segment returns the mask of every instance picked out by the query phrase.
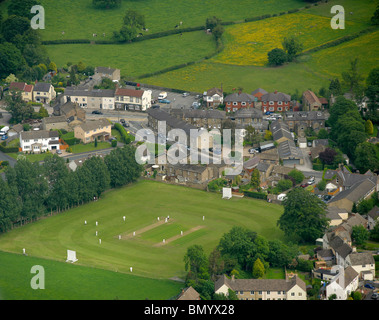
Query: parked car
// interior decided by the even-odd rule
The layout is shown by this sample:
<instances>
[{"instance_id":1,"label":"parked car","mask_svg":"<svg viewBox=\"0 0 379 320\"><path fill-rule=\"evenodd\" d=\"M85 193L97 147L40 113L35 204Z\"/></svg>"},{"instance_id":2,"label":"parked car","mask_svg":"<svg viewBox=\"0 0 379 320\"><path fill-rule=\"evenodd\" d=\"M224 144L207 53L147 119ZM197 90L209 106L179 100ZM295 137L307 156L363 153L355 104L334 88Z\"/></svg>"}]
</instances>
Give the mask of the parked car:
<instances>
[{"instance_id":1,"label":"parked car","mask_svg":"<svg viewBox=\"0 0 379 320\"><path fill-rule=\"evenodd\" d=\"M185 92L181 95L184 97L190 96L189 95L189 93L187 92Z\"/></svg>"},{"instance_id":2,"label":"parked car","mask_svg":"<svg viewBox=\"0 0 379 320\"><path fill-rule=\"evenodd\" d=\"M311 176L313 177L310 177L309 181L308 179L308 184L311 185L315 183L315 177Z\"/></svg>"},{"instance_id":3,"label":"parked car","mask_svg":"<svg viewBox=\"0 0 379 320\"><path fill-rule=\"evenodd\" d=\"M269 111L268 111L264 113L266 114L264 115L271 115L273 113Z\"/></svg>"},{"instance_id":4,"label":"parked car","mask_svg":"<svg viewBox=\"0 0 379 320\"><path fill-rule=\"evenodd\" d=\"M325 195L324 198L325 201L329 201L332 197L331 195Z\"/></svg>"},{"instance_id":5,"label":"parked car","mask_svg":"<svg viewBox=\"0 0 379 320\"><path fill-rule=\"evenodd\" d=\"M57 151L56 149L56 154L62 154L62 151L58 149Z\"/></svg>"},{"instance_id":6,"label":"parked car","mask_svg":"<svg viewBox=\"0 0 379 320\"><path fill-rule=\"evenodd\" d=\"M9 137L7 135L3 135L1 138L1 140L5 140Z\"/></svg>"},{"instance_id":7,"label":"parked car","mask_svg":"<svg viewBox=\"0 0 379 320\"><path fill-rule=\"evenodd\" d=\"M377 300L379 297L379 293L375 293L377 292L373 293L371 296L371 299Z\"/></svg>"},{"instance_id":8,"label":"parked car","mask_svg":"<svg viewBox=\"0 0 379 320\"><path fill-rule=\"evenodd\" d=\"M374 290L375 288L372 284L368 283L367 284L366 283L364 287Z\"/></svg>"},{"instance_id":9,"label":"parked car","mask_svg":"<svg viewBox=\"0 0 379 320\"><path fill-rule=\"evenodd\" d=\"M160 103L169 104L172 102L170 100L166 99L162 99L158 100L159 102Z\"/></svg>"},{"instance_id":10,"label":"parked car","mask_svg":"<svg viewBox=\"0 0 379 320\"><path fill-rule=\"evenodd\" d=\"M308 185L308 183L305 183L301 184L302 189L303 188L306 188Z\"/></svg>"},{"instance_id":11,"label":"parked car","mask_svg":"<svg viewBox=\"0 0 379 320\"><path fill-rule=\"evenodd\" d=\"M195 101L195 102L192 103L192 108L196 109L200 107L200 103Z\"/></svg>"},{"instance_id":12,"label":"parked car","mask_svg":"<svg viewBox=\"0 0 379 320\"><path fill-rule=\"evenodd\" d=\"M123 126L125 127L129 127L130 125L126 122L124 120Z\"/></svg>"},{"instance_id":13,"label":"parked car","mask_svg":"<svg viewBox=\"0 0 379 320\"><path fill-rule=\"evenodd\" d=\"M158 96L158 100L164 100L167 96L167 92L161 92Z\"/></svg>"},{"instance_id":14,"label":"parked car","mask_svg":"<svg viewBox=\"0 0 379 320\"><path fill-rule=\"evenodd\" d=\"M121 124L122 123L125 123L125 120L124 119L120 119Z\"/></svg>"},{"instance_id":15,"label":"parked car","mask_svg":"<svg viewBox=\"0 0 379 320\"><path fill-rule=\"evenodd\" d=\"M91 113L93 114L97 114L101 115L104 113L100 112L102 111L96 110Z\"/></svg>"},{"instance_id":16,"label":"parked car","mask_svg":"<svg viewBox=\"0 0 379 320\"><path fill-rule=\"evenodd\" d=\"M150 108L154 109L158 109L161 107L158 105L152 105L152 107Z\"/></svg>"}]
</instances>

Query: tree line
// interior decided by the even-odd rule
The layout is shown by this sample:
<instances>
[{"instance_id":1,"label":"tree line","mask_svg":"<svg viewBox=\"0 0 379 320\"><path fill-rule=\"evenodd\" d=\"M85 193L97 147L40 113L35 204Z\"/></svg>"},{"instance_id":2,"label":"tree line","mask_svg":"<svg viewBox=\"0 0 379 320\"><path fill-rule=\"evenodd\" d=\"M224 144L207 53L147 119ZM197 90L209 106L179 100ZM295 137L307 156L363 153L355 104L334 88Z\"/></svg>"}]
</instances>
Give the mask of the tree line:
<instances>
[{"instance_id":1,"label":"tree line","mask_svg":"<svg viewBox=\"0 0 379 320\"><path fill-rule=\"evenodd\" d=\"M128 145L121 148L116 148L103 158L94 156L86 160L74 171L68 168L66 161L57 155L48 155L42 164L22 159L18 160L14 167L8 167L5 172L5 179L0 179L0 232L6 232L16 226L34 221L43 216L61 212L97 199L107 190L123 186L136 181L140 176L143 168L135 160L135 147Z\"/></svg>"}]
</instances>

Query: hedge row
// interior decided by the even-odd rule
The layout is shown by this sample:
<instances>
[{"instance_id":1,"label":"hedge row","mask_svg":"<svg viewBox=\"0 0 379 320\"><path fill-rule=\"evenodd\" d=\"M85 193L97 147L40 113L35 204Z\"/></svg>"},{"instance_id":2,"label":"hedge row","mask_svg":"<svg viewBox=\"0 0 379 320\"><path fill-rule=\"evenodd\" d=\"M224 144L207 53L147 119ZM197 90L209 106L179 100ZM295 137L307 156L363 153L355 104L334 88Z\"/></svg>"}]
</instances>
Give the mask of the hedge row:
<instances>
[{"instance_id":1,"label":"hedge row","mask_svg":"<svg viewBox=\"0 0 379 320\"><path fill-rule=\"evenodd\" d=\"M132 136L128 134L124 127L120 124L119 123L115 123L114 126L114 128L120 132L121 138L124 143L128 144L132 142L133 141Z\"/></svg>"},{"instance_id":2,"label":"hedge row","mask_svg":"<svg viewBox=\"0 0 379 320\"><path fill-rule=\"evenodd\" d=\"M18 147L6 147L6 143L5 141L0 144L0 151L4 152L5 153L16 153L20 150L19 149Z\"/></svg>"},{"instance_id":3,"label":"hedge row","mask_svg":"<svg viewBox=\"0 0 379 320\"><path fill-rule=\"evenodd\" d=\"M267 200L267 194L258 192L250 191L243 191L244 195L250 197L258 199L262 199Z\"/></svg>"},{"instance_id":4,"label":"hedge row","mask_svg":"<svg viewBox=\"0 0 379 320\"><path fill-rule=\"evenodd\" d=\"M88 39L61 39L59 40L48 40L42 41L42 44L44 45L48 45L65 44L88 44L92 42Z\"/></svg>"}]
</instances>

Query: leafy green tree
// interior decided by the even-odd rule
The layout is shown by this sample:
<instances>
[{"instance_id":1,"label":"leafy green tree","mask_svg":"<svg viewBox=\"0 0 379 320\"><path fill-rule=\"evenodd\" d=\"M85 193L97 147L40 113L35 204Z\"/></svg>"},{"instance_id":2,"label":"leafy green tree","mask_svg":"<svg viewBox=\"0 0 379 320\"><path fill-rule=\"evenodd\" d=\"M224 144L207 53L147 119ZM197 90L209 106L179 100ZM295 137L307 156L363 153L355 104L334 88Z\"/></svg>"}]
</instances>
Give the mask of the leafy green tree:
<instances>
[{"instance_id":1,"label":"leafy green tree","mask_svg":"<svg viewBox=\"0 0 379 320\"><path fill-rule=\"evenodd\" d=\"M352 227L352 235L351 235L353 242L357 245L363 245L369 238L369 231L362 225L357 225Z\"/></svg>"},{"instance_id":2,"label":"leafy green tree","mask_svg":"<svg viewBox=\"0 0 379 320\"><path fill-rule=\"evenodd\" d=\"M57 72L57 68L56 64L52 61L51 61L48 67L48 70L51 71Z\"/></svg>"},{"instance_id":3,"label":"leafy green tree","mask_svg":"<svg viewBox=\"0 0 379 320\"><path fill-rule=\"evenodd\" d=\"M282 192L287 190L291 188L293 185L292 181L288 179L282 179L278 181L276 188L277 188L279 192Z\"/></svg>"},{"instance_id":4,"label":"leafy green tree","mask_svg":"<svg viewBox=\"0 0 379 320\"><path fill-rule=\"evenodd\" d=\"M328 220L326 217L326 204L311 193L302 188L296 188L288 192L286 199L284 201L284 212L277 222L277 224L287 237L297 242L308 242L313 241L323 235L328 225Z\"/></svg>"},{"instance_id":5,"label":"leafy green tree","mask_svg":"<svg viewBox=\"0 0 379 320\"><path fill-rule=\"evenodd\" d=\"M30 26L30 22L27 18L16 15L11 15L3 22L2 27L2 34L6 42L12 42L16 40L16 36L21 36L27 31L32 28Z\"/></svg>"},{"instance_id":6,"label":"leafy green tree","mask_svg":"<svg viewBox=\"0 0 379 320\"><path fill-rule=\"evenodd\" d=\"M366 79L366 85L369 86L379 86L379 67L374 67L369 73L369 74Z\"/></svg>"},{"instance_id":7,"label":"leafy green tree","mask_svg":"<svg viewBox=\"0 0 379 320\"><path fill-rule=\"evenodd\" d=\"M288 61L290 61L290 62L294 60L295 56L303 50L303 45L297 37L293 36L288 36L290 37L285 37L282 43L282 45L284 49L287 54Z\"/></svg>"},{"instance_id":8,"label":"leafy green tree","mask_svg":"<svg viewBox=\"0 0 379 320\"><path fill-rule=\"evenodd\" d=\"M235 226L229 232L224 234L220 240L218 247L225 262L225 266L227 269L228 262L235 260L242 269L247 270L252 270L253 264L258 257L265 265L269 250L268 242L262 237L258 235L254 232L245 228Z\"/></svg>"},{"instance_id":9,"label":"leafy green tree","mask_svg":"<svg viewBox=\"0 0 379 320\"><path fill-rule=\"evenodd\" d=\"M359 59L357 58L350 62L350 68L348 71L342 72L342 85L350 92L355 96L356 96L361 89L363 85L362 85L364 78L362 74L360 73L358 65L359 65Z\"/></svg>"},{"instance_id":10,"label":"leafy green tree","mask_svg":"<svg viewBox=\"0 0 379 320\"><path fill-rule=\"evenodd\" d=\"M84 162L83 165L88 168L89 172L91 172L91 180L97 197L100 198L101 194L110 188L110 175L106 165L103 159L95 156L96 157L92 157Z\"/></svg>"},{"instance_id":11,"label":"leafy green tree","mask_svg":"<svg viewBox=\"0 0 379 320\"><path fill-rule=\"evenodd\" d=\"M8 8L8 16L10 16L14 15L28 18L30 20L33 16L34 15L30 12L32 7L39 4L40 3L34 0L13 0L9 3Z\"/></svg>"},{"instance_id":12,"label":"leafy green tree","mask_svg":"<svg viewBox=\"0 0 379 320\"><path fill-rule=\"evenodd\" d=\"M269 241L269 250L268 261L271 267L288 267L293 259L297 257L298 251L298 247L291 244L286 244L279 240L271 240L273 241Z\"/></svg>"},{"instance_id":13,"label":"leafy green tree","mask_svg":"<svg viewBox=\"0 0 379 320\"><path fill-rule=\"evenodd\" d=\"M286 52L282 49L278 48L275 48L268 52L267 56L268 60L268 64L272 66L276 66L283 65L288 59Z\"/></svg>"},{"instance_id":14,"label":"leafy green tree","mask_svg":"<svg viewBox=\"0 0 379 320\"><path fill-rule=\"evenodd\" d=\"M21 94L19 91L12 91L11 94L7 96L5 100L6 102L6 109L11 115L12 116L11 121L14 123L19 123L24 120L31 119L34 113L34 110L32 106L28 104L22 99Z\"/></svg>"},{"instance_id":15,"label":"leafy green tree","mask_svg":"<svg viewBox=\"0 0 379 320\"><path fill-rule=\"evenodd\" d=\"M303 173L300 170L295 169L291 170L288 174L288 176L292 177L292 179L293 177L296 183L297 184L301 183L304 179L305 177Z\"/></svg>"},{"instance_id":16,"label":"leafy green tree","mask_svg":"<svg viewBox=\"0 0 379 320\"><path fill-rule=\"evenodd\" d=\"M212 33L213 36L216 41L219 41L217 40L221 39L223 32L224 34L224 29L222 25L220 24L219 24L213 28Z\"/></svg>"},{"instance_id":17,"label":"leafy green tree","mask_svg":"<svg viewBox=\"0 0 379 320\"><path fill-rule=\"evenodd\" d=\"M374 128L371 120L368 119L365 123L365 130L368 135L373 135L374 131Z\"/></svg>"},{"instance_id":18,"label":"leafy green tree","mask_svg":"<svg viewBox=\"0 0 379 320\"><path fill-rule=\"evenodd\" d=\"M368 170L375 171L379 169L379 160L376 153L376 146L368 142L364 142L359 144L358 144L354 152L355 156L354 165L359 169L361 173L364 173L368 171Z\"/></svg>"},{"instance_id":19,"label":"leafy green tree","mask_svg":"<svg viewBox=\"0 0 379 320\"><path fill-rule=\"evenodd\" d=\"M13 222L17 221L17 219L21 212L21 208L20 203L18 200L18 196L16 191L11 189L7 182L1 179L0 184L0 233L5 232L11 229L13 225Z\"/></svg>"},{"instance_id":20,"label":"leafy green tree","mask_svg":"<svg viewBox=\"0 0 379 320\"><path fill-rule=\"evenodd\" d=\"M42 106L41 106L38 113L38 117L40 118L49 117L48 111Z\"/></svg>"},{"instance_id":21,"label":"leafy green tree","mask_svg":"<svg viewBox=\"0 0 379 320\"><path fill-rule=\"evenodd\" d=\"M224 262L221 256L221 254L218 248L214 248L214 249L210 254L208 258L208 266L210 277L214 280L216 275L221 274L224 268Z\"/></svg>"},{"instance_id":22,"label":"leafy green tree","mask_svg":"<svg viewBox=\"0 0 379 320\"><path fill-rule=\"evenodd\" d=\"M26 61L21 52L15 45L11 43L6 42L4 43L0 43L0 78L4 78L11 73L16 75L20 73L26 65Z\"/></svg>"},{"instance_id":23,"label":"leafy green tree","mask_svg":"<svg viewBox=\"0 0 379 320\"><path fill-rule=\"evenodd\" d=\"M338 96L342 95L342 90L340 82L338 78L334 78L336 79L332 79L330 83L329 88L330 93L334 95L334 96Z\"/></svg>"},{"instance_id":24,"label":"leafy green tree","mask_svg":"<svg viewBox=\"0 0 379 320\"><path fill-rule=\"evenodd\" d=\"M324 180L320 180L318 184L317 183L317 187L320 191L324 191L326 187L326 181Z\"/></svg>"},{"instance_id":25,"label":"leafy green tree","mask_svg":"<svg viewBox=\"0 0 379 320\"><path fill-rule=\"evenodd\" d=\"M371 18L371 24L374 25L379 25L379 7L378 5L374 13L374 14Z\"/></svg>"},{"instance_id":26,"label":"leafy green tree","mask_svg":"<svg viewBox=\"0 0 379 320\"><path fill-rule=\"evenodd\" d=\"M265 273L265 269L263 264L259 258L257 258L253 265L253 267L252 274L253 278L257 279L263 277L264 273Z\"/></svg>"},{"instance_id":27,"label":"leafy green tree","mask_svg":"<svg viewBox=\"0 0 379 320\"><path fill-rule=\"evenodd\" d=\"M121 0L93 0L92 2L94 7L98 9L111 9L116 8L121 6Z\"/></svg>"},{"instance_id":28,"label":"leafy green tree","mask_svg":"<svg viewBox=\"0 0 379 320\"><path fill-rule=\"evenodd\" d=\"M200 245L193 245L188 247L186 253L184 257L185 267L185 271L188 271L187 279L191 279L197 281L198 279L209 280L208 265L208 260L205 254L203 247Z\"/></svg>"},{"instance_id":29,"label":"leafy green tree","mask_svg":"<svg viewBox=\"0 0 379 320\"><path fill-rule=\"evenodd\" d=\"M260 173L258 169L254 169L251 175L251 181L250 183L252 188L254 189L258 189L260 185Z\"/></svg>"},{"instance_id":30,"label":"leafy green tree","mask_svg":"<svg viewBox=\"0 0 379 320\"><path fill-rule=\"evenodd\" d=\"M215 16L211 17L208 17L206 20L206 29L210 29L212 31L217 25L221 24L222 20L218 18Z\"/></svg>"},{"instance_id":31,"label":"leafy green tree","mask_svg":"<svg viewBox=\"0 0 379 320\"><path fill-rule=\"evenodd\" d=\"M135 157L135 150L136 150L133 146L127 145L122 148L117 148L112 150L104 159L106 165L110 174L110 183L111 187L119 187L135 181L140 177L143 169L141 165L136 162Z\"/></svg>"}]
</instances>

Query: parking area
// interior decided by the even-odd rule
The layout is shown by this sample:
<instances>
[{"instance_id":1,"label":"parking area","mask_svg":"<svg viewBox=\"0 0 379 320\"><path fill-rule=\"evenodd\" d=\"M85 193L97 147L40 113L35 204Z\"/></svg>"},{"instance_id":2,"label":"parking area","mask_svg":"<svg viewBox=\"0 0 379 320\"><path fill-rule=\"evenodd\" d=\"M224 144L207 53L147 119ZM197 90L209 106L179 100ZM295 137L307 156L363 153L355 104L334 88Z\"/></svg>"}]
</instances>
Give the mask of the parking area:
<instances>
[{"instance_id":1,"label":"parking area","mask_svg":"<svg viewBox=\"0 0 379 320\"><path fill-rule=\"evenodd\" d=\"M174 109L191 109L193 102L199 102L200 98L198 94L189 93L189 92L185 94L173 92L172 91L147 88L141 87L142 90L152 90L152 98L155 102L154 101L153 105L159 105L163 109L173 108ZM158 103L158 97L161 92L166 92L167 94L166 100L170 101L170 103ZM133 89L133 86L125 86L126 88Z\"/></svg>"}]
</instances>

